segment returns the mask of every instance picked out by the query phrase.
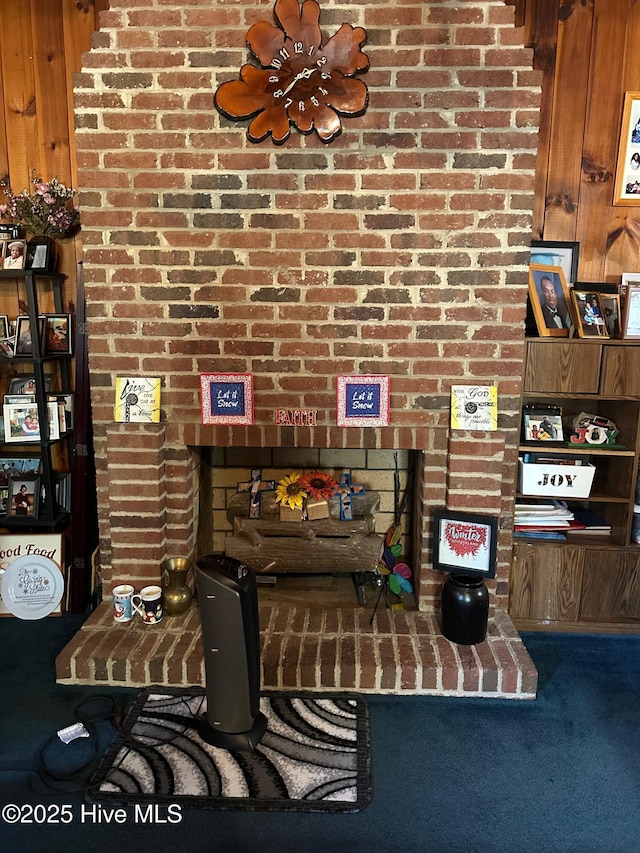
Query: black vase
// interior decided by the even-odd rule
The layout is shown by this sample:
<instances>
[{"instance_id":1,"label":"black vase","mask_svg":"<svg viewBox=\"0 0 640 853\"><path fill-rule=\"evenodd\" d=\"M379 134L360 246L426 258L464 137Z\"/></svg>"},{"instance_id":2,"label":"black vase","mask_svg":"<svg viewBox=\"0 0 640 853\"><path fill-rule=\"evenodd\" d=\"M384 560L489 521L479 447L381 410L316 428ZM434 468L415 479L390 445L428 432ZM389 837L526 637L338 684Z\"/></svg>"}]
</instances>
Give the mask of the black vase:
<instances>
[{"instance_id":1,"label":"black vase","mask_svg":"<svg viewBox=\"0 0 640 853\"><path fill-rule=\"evenodd\" d=\"M442 608L442 631L444 636L452 642L463 645L472 645L482 642L486 637L489 607L489 594L483 578L459 574L450 574L443 585L441 598Z\"/></svg>"}]
</instances>

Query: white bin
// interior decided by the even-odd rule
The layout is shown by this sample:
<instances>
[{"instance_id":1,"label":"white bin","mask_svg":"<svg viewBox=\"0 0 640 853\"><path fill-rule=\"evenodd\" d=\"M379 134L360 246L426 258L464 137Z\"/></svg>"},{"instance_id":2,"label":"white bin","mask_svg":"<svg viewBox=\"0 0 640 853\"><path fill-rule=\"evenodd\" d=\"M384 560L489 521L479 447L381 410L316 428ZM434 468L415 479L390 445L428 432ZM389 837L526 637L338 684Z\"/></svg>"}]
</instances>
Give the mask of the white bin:
<instances>
[{"instance_id":1,"label":"white bin","mask_svg":"<svg viewBox=\"0 0 640 853\"><path fill-rule=\"evenodd\" d=\"M591 464L577 466L573 465L528 463L519 458L519 490L523 495L542 496L553 498L584 498L589 497L595 473L595 466Z\"/></svg>"}]
</instances>

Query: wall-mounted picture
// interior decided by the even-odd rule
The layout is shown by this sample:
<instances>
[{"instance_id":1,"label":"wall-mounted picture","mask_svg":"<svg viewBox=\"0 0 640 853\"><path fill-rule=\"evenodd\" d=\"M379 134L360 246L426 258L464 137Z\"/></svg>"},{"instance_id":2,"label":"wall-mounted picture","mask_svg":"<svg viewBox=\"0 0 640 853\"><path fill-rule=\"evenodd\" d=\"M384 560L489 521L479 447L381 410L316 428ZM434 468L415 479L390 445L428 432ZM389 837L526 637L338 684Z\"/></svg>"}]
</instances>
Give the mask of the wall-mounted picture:
<instances>
[{"instance_id":1,"label":"wall-mounted picture","mask_svg":"<svg viewBox=\"0 0 640 853\"><path fill-rule=\"evenodd\" d=\"M627 289L622 324L622 337L625 339L640 339L640 283L637 285L633 284L628 286Z\"/></svg>"},{"instance_id":2,"label":"wall-mounted picture","mask_svg":"<svg viewBox=\"0 0 640 853\"><path fill-rule=\"evenodd\" d=\"M616 167L613 204L619 206L629 206L640 205L640 92L634 91L625 92L623 107L622 123Z\"/></svg>"},{"instance_id":3,"label":"wall-mounted picture","mask_svg":"<svg viewBox=\"0 0 640 853\"><path fill-rule=\"evenodd\" d=\"M579 291L575 289L571 292L578 322L577 325L578 333L581 338L593 337L608 338L609 336L605 320L604 311L601 300L601 294L594 291Z\"/></svg>"},{"instance_id":4,"label":"wall-mounted picture","mask_svg":"<svg viewBox=\"0 0 640 853\"><path fill-rule=\"evenodd\" d=\"M463 512L453 512L445 510L437 510L434 514L433 567L436 570L493 578L496 570L496 561L498 526L497 517Z\"/></svg>"},{"instance_id":5,"label":"wall-mounted picture","mask_svg":"<svg viewBox=\"0 0 640 853\"><path fill-rule=\"evenodd\" d=\"M253 394L253 376L249 374L200 374L201 392L201 404L202 424L252 424L254 419Z\"/></svg>"},{"instance_id":6,"label":"wall-mounted picture","mask_svg":"<svg viewBox=\"0 0 640 853\"><path fill-rule=\"evenodd\" d=\"M71 314L42 314L44 326L44 354L72 354L71 323Z\"/></svg>"},{"instance_id":7,"label":"wall-mounted picture","mask_svg":"<svg viewBox=\"0 0 640 853\"><path fill-rule=\"evenodd\" d=\"M33 337L30 318L25 315L17 316L16 326L15 345L14 356L31 356L34 354L33 347ZM39 341L42 341L43 320L39 318Z\"/></svg>"},{"instance_id":8,"label":"wall-mounted picture","mask_svg":"<svg viewBox=\"0 0 640 853\"><path fill-rule=\"evenodd\" d=\"M390 377L380 375L358 376L337 376L337 426L387 426L390 421Z\"/></svg>"},{"instance_id":9,"label":"wall-mounted picture","mask_svg":"<svg viewBox=\"0 0 640 853\"><path fill-rule=\"evenodd\" d=\"M579 242L532 240L530 246L530 263L562 268L567 286L573 285L577 279L579 254Z\"/></svg>"},{"instance_id":10,"label":"wall-mounted picture","mask_svg":"<svg viewBox=\"0 0 640 853\"><path fill-rule=\"evenodd\" d=\"M40 477L38 476L20 478L9 482L8 493L9 515L14 516L24 516L37 517L39 503L38 499L40 488Z\"/></svg>"},{"instance_id":11,"label":"wall-mounted picture","mask_svg":"<svg viewBox=\"0 0 640 853\"><path fill-rule=\"evenodd\" d=\"M531 263L529 269L529 297L539 336L548 336L569 337L571 328L575 325L569 293L562 267Z\"/></svg>"}]
</instances>

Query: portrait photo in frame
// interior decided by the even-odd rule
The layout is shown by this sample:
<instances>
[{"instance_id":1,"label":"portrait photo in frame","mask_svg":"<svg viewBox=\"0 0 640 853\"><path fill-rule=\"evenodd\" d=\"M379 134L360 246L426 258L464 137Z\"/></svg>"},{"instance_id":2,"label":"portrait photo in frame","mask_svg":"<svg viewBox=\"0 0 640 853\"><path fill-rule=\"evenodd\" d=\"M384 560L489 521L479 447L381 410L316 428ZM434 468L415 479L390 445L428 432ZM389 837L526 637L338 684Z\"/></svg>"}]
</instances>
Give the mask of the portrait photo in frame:
<instances>
[{"instance_id":1,"label":"portrait photo in frame","mask_svg":"<svg viewBox=\"0 0 640 853\"><path fill-rule=\"evenodd\" d=\"M613 206L635 206L640 205L640 91L627 91L624 97L622 121L616 166Z\"/></svg>"},{"instance_id":2,"label":"portrait photo in frame","mask_svg":"<svg viewBox=\"0 0 640 853\"><path fill-rule=\"evenodd\" d=\"M443 510L435 510L433 518L433 570L491 578L495 578L498 528L498 521L497 517L472 513Z\"/></svg>"},{"instance_id":3,"label":"portrait photo in frame","mask_svg":"<svg viewBox=\"0 0 640 853\"><path fill-rule=\"evenodd\" d=\"M610 338L605 321L605 316L600 293L595 291L580 291L573 288L572 297L577 319L577 328L579 337L584 338L598 337L603 338Z\"/></svg>"},{"instance_id":4,"label":"portrait photo in frame","mask_svg":"<svg viewBox=\"0 0 640 853\"><path fill-rule=\"evenodd\" d=\"M4 270L23 270L25 267L26 241L21 239L9 240L5 242L2 265Z\"/></svg>"},{"instance_id":5,"label":"portrait photo in frame","mask_svg":"<svg viewBox=\"0 0 640 853\"><path fill-rule=\"evenodd\" d=\"M531 263L529 267L529 298L535 320L538 333L541 337L548 336L569 337L575 322L569 292L562 267Z\"/></svg>"},{"instance_id":6,"label":"portrait photo in frame","mask_svg":"<svg viewBox=\"0 0 640 853\"><path fill-rule=\"evenodd\" d=\"M382 375L338 376L336 389L337 399L337 426L387 426L390 422L390 377Z\"/></svg>"},{"instance_id":7,"label":"portrait photo in frame","mask_svg":"<svg viewBox=\"0 0 640 853\"><path fill-rule=\"evenodd\" d=\"M45 355L56 354L72 354L71 321L71 314L43 314L42 317L44 328L44 332L43 336L44 344L43 350Z\"/></svg>"},{"instance_id":8,"label":"portrait photo in frame","mask_svg":"<svg viewBox=\"0 0 640 853\"><path fill-rule=\"evenodd\" d=\"M27 476L9 481L8 492L8 499L9 515L18 517L22 516L36 518L38 514L40 485L40 476Z\"/></svg>"},{"instance_id":9,"label":"portrait photo in frame","mask_svg":"<svg viewBox=\"0 0 640 853\"><path fill-rule=\"evenodd\" d=\"M532 240L530 246L530 263L562 268L567 286L573 285L577 281L579 253L579 242L546 241L542 240Z\"/></svg>"},{"instance_id":10,"label":"portrait photo in frame","mask_svg":"<svg viewBox=\"0 0 640 853\"><path fill-rule=\"evenodd\" d=\"M15 347L14 356L25 356L29 357L33 355L33 335L30 318L24 314L17 317L16 324ZM44 326L44 322L40 317L38 320L38 332L40 345L42 343L42 335Z\"/></svg>"},{"instance_id":11,"label":"portrait photo in frame","mask_svg":"<svg viewBox=\"0 0 640 853\"><path fill-rule=\"evenodd\" d=\"M201 394L201 406L202 424L253 424L254 414L253 374L215 374L200 374Z\"/></svg>"}]
</instances>

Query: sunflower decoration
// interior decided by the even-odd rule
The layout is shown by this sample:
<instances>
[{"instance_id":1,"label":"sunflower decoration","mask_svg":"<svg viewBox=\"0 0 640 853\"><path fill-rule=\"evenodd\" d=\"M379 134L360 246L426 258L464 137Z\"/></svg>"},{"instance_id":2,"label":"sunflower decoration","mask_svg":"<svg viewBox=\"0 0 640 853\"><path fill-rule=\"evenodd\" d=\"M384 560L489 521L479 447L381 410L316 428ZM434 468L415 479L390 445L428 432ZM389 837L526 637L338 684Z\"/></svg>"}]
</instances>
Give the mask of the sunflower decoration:
<instances>
[{"instance_id":1,"label":"sunflower decoration","mask_svg":"<svg viewBox=\"0 0 640 853\"><path fill-rule=\"evenodd\" d=\"M319 471L315 471L301 476L299 481L301 489L308 494L310 498L318 500L327 500L333 495L338 484L336 480L329 474Z\"/></svg>"},{"instance_id":2,"label":"sunflower decoration","mask_svg":"<svg viewBox=\"0 0 640 853\"><path fill-rule=\"evenodd\" d=\"M301 484L301 474L297 472L293 472L280 480L276 490L276 501L292 509L302 509L306 494Z\"/></svg>"}]
</instances>

